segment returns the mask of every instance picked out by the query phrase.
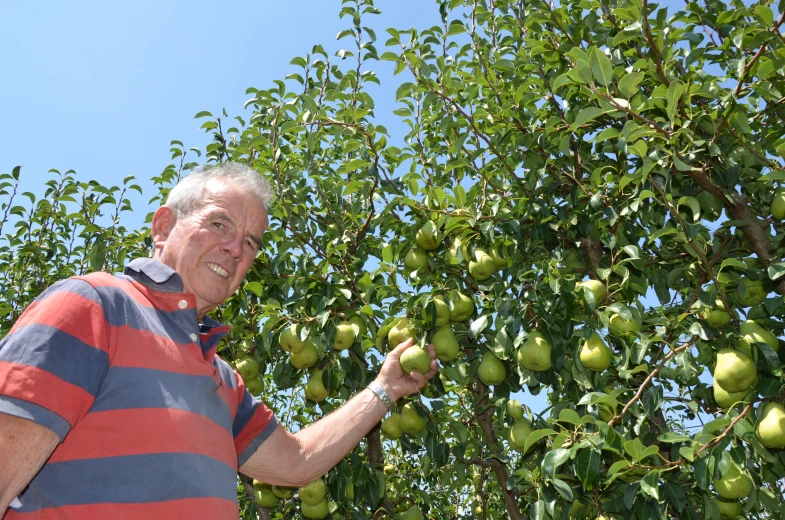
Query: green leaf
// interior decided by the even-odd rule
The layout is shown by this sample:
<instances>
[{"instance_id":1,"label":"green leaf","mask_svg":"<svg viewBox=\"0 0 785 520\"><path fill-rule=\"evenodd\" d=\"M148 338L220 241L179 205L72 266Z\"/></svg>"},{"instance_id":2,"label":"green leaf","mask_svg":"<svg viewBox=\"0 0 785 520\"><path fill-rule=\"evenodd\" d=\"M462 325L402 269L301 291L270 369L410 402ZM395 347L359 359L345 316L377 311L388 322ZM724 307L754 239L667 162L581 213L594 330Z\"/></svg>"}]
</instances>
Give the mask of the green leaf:
<instances>
[{"instance_id":1,"label":"green leaf","mask_svg":"<svg viewBox=\"0 0 785 520\"><path fill-rule=\"evenodd\" d=\"M785 275L785 262L778 262L780 263L771 264L767 269L768 275L771 280L775 280Z\"/></svg>"},{"instance_id":2,"label":"green leaf","mask_svg":"<svg viewBox=\"0 0 785 520\"><path fill-rule=\"evenodd\" d=\"M470 338L476 339L481 332L487 327L490 322L490 315L483 315L478 318L471 323L469 331L470 333Z\"/></svg>"},{"instance_id":3,"label":"green leaf","mask_svg":"<svg viewBox=\"0 0 785 520\"><path fill-rule=\"evenodd\" d=\"M533 445L545 437L558 434L559 433L552 429L542 429L532 432L527 438L524 447L524 453L528 451L529 447Z\"/></svg>"},{"instance_id":4,"label":"green leaf","mask_svg":"<svg viewBox=\"0 0 785 520\"><path fill-rule=\"evenodd\" d=\"M194 119L205 117L213 117L211 113L207 111L199 111L194 117Z\"/></svg>"},{"instance_id":5,"label":"green leaf","mask_svg":"<svg viewBox=\"0 0 785 520\"><path fill-rule=\"evenodd\" d=\"M622 76L618 83L618 87L620 92L625 98L630 99L637 93L637 88L645 76L643 72L632 72L634 73L629 73Z\"/></svg>"},{"instance_id":6,"label":"green leaf","mask_svg":"<svg viewBox=\"0 0 785 520\"><path fill-rule=\"evenodd\" d=\"M650 470L646 475L640 482L642 492L656 500L659 500L659 493L658 484L660 476L660 471L656 470Z\"/></svg>"},{"instance_id":7,"label":"green leaf","mask_svg":"<svg viewBox=\"0 0 785 520\"><path fill-rule=\"evenodd\" d=\"M251 292L257 296L261 298L263 295L263 288L261 283L256 281L252 281L244 284L244 290Z\"/></svg>"},{"instance_id":8,"label":"green leaf","mask_svg":"<svg viewBox=\"0 0 785 520\"><path fill-rule=\"evenodd\" d=\"M108 245L106 241L103 237L99 237L91 247L89 259L91 270L95 272L103 270L108 250Z\"/></svg>"},{"instance_id":9,"label":"green leaf","mask_svg":"<svg viewBox=\"0 0 785 520\"><path fill-rule=\"evenodd\" d=\"M691 440L691 438L674 432L667 432L659 436L658 439L660 442L673 443L683 442L687 442Z\"/></svg>"},{"instance_id":10,"label":"green leaf","mask_svg":"<svg viewBox=\"0 0 785 520\"><path fill-rule=\"evenodd\" d=\"M589 107L581 110L578 114L574 122L570 127L570 131L574 131L582 125L610 111L595 107Z\"/></svg>"},{"instance_id":11,"label":"green leaf","mask_svg":"<svg viewBox=\"0 0 785 520\"><path fill-rule=\"evenodd\" d=\"M747 134L751 133L751 129L749 125L749 120L747 114L740 109L736 109L730 117L728 122L738 133L743 134Z\"/></svg>"},{"instance_id":12,"label":"green leaf","mask_svg":"<svg viewBox=\"0 0 785 520\"><path fill-rule=\"evenodd\" d=\"M573 410L568 408L560 410L558 421L563 422L569 423L575 425L581 425L581 418L579 414Z\"/></svg>"},{"instance_id":13,"label":"green leaf","mask_svg":"<svg viewBox=\"0 0 785 520\"><path fill-rule=\"evenodd\" d=\"M603 86L607 86L613 81L613 64L604 52L597 48L593 47L590 54L592 71L594 77L597 82Z\"/></svg>"},{"instance_id":14,"label":"green leaf","mask_svg":"<svg viewBox=\"0 0 785 520\"><path fill-rule=\"evenodd\" d=\"M412 83L405 82L400 85L397 89L395 96L397 102L404 98L409 96L413 85Z\"/></svg>"},{"instance_id":15,"label":"green leaf","mask_svg":"<svg viewBox=\"0 0 785 520\"><path fill-rule=\"evenodd\" d=\"M678 104L682 96L687 89L687 85L678 80L671 82L666 96L667 102L667 107L666 111L668 116L668 119L672 121L674 119L675 113L678 108Z\"/></svg>"},{"instance_id":16,"label":"green leaf","mask_svg":"<svg viewBox=\"0 0 785 520\"><path fill-rule=\"evenodd\" d=\"M551 482L556 490L565 500L569 502L573 500L574 498L573 492L571 486L562 480L555 477Z\"/></svg>"},{"instance_id":17,"label":"green leaf","mask_svg":"<svg viewBox=\"0 0 785 520\"><path fill-rule=\"evenodd\" d=\"M761 176L757 179L760 181L785 181L785 170L777 170Z\"/></svg>"},{"instance_id":18,"label":"green leaf","mask_svg":"<svg viewBox=\"0 0 785 520\"><path fill-rule=\"evenodd\" d=\"M542 461L542 471L548 476L553 477L560 466L568 460L570 456L570 449L557 448L547 452Z\"/></svg>"},{"instance_id":19,"label":"green leaf","mask_svg":"<svg viewBox=\"0 0 785 520\"><path fill-rule=\"evenodd\" d=\"M600 471L600 451L593 448L587 448L579 451L575 461L576 473L585 488L589 488L598 478Z\"/></svg>"}]
</instances>

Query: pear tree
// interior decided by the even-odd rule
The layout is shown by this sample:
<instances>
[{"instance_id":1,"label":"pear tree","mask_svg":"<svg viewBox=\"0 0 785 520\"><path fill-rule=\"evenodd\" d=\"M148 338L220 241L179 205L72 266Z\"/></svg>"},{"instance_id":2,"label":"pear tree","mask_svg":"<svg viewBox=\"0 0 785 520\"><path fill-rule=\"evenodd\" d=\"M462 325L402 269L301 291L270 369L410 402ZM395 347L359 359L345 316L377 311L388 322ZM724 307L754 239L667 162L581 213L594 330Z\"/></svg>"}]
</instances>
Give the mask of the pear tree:
<instances>
[{"instance_id":1,"label":"pear tree","mask_svg":"<svg viewBox=\"0 0 785 520\"><path fill-rule=\"evenodd\" d=\"M249 86L243 113L197 113L208 143L171 142L172 162L154 180L153 206L199 162L241 161L269 178L277 193L257 260L237 294L213 315L233 329L219 353L236 367L290 430L300 429L335 409L372 380L390 349L411 337L419 349L435 344L441 369L420 395L402 400L356 449L326 474L316 488L284 489L237 478L242 518L284 518L680 519L783 518L785 466L785 349L778 348L785 326L785 13L784 2L688 2L664 5L640 0L563 0L558 2L498 0L443 0L431 6L439 22L429 27L391 26L372 0L342 0L335 8L346 29L291 62L291 74L270 84ZM101 269L117 271L132 257L150 255L146 229L123 228L128 190L141 190L130 177L114 187L76 180L75 174L54 172L41 199L19 193L20 167L0 176L0 332L5 335L31 299L60 278ZM420 368L422 355L413 348L406 368Z\"/></svg>"}]
</instances>

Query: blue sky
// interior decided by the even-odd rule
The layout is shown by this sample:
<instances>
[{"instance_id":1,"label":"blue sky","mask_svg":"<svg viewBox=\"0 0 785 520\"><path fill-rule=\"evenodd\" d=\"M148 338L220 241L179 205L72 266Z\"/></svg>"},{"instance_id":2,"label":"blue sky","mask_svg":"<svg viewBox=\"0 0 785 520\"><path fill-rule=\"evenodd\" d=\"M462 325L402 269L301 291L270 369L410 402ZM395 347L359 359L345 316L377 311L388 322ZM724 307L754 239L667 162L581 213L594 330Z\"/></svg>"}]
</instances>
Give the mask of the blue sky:
<instances>
[{"instance_id":1,"label":"blue sky","mask_svg":"<svg viewBox=\"0 0 785 520\"><path fill-rule=\"evenodd\" d=\"M15 1L0 2L0 17L4 22L0 37L5 75L0 85L0 115L4 124L0 133L0 173L22 164L23 189L40 194L49 169L75 170L80 180L96 179L104 184L119 184L127 175L135 175L144 188L144 195L134 205L140 211L155 192L148 180L170 163L169 142L174 139L202 148L209 140L192 116L204 109L218 114L223 107L232 115L242 114L247 87L268 88L294 70L289 64L293 57L305 55L316 44L322 44L330 54L353 44L349 38L337 42L336 33L352 25L350 18L339 19L340 0L303 0L297 1L241 0L225 4L196 0L105 2L89 1L40 3ZM379 52L384 52L385 27L427 27L439 22L438 5L424 0L376 0L383 14L369 17L369 25L377 31ZM379 100L380 123L394 127L394 89L389 61L370 65L382 79L382 87L372 94Z\"/></svg>"}]
</instances>

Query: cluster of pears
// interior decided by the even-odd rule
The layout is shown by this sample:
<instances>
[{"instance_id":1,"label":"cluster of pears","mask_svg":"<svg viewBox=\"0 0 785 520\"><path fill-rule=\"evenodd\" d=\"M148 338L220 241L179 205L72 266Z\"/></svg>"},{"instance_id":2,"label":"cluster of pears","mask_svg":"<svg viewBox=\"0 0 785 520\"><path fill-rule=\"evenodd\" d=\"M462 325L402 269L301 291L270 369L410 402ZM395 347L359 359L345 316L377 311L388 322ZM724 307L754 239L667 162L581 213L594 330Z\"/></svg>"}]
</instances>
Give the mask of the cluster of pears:
<instances>
[{"instance_id":1,"label":"cluster of pears","mask_svg":"<svg viewBox=\"0 0 785 520\"><path fill-rule=\"evenodd\" d=\"M775 351L779 350L779 341L775 335L752 320L745 320L740 327L740 339L736 350L728 348L723 349L718 352L714 373L714 398L722 408L728 408L743 400L746 396L757 384L758 377L756 368L752 358L752 348L757 343L765 343Z\"/></svg>"},{"instance_id":2,"label":"cluster of pears","mask_svg":"<svg viewBox=\"0 0 785 520\"><path fill-rule=\"evenodd\" d=\"M280 334L279 339L279 344L281 349L289 353L289 359L291 364L298 369L305 369L315 366L319 359L319 355L317 347L309 337L305 340L301 339L301 326L298 324L293 324Z\"/></svg>"},{"instance_id":3,"label":"cluster of pears","mask_svg":"<svg viewBox=\"0 0 785 520\"><path fill-rule=\"evenodd\" d=\"M381 426L381 431L388 439L397 440L405 433L414 436L418 435L425 428L426 420L424 415L413 403L409 402L402 407L400 412L392 412L389 417L383 420Z\"/></svg>"},{"instance_id":4,"label":"cluster of pears","mask_svg":"<svg viewBox=\"0 0 785 520\"><path fill-rule=\"evenodd\" d=\"M510 447L525 454L530 453L534 447L534 443L524 452L526 442L530 435L534 430L530 422L523 418L523 410L520 402L516 400L512 399L507 402L506 408L507 414L510 418L512 423L509 430L508 439Z\"/></svg>"},{"instance_id":5,"label":"cluster of pears","mask_svg":"<svg viewBox=\"0 0 785 520\"><path fill-rule=\"evenodd\" d=\"M253 395L259 395L263 389L263 384L260 378L261 372L261 368L259 364L254 358L247 354L243 354L237 357L235 365L236 371L243 379L246 389Z\"/></svg>"},{"instance_id":6,"label":"cluster of pears","mask_svg":"<svg viewBox=\"0 0 785 520\"><path fill-rule=\"evenodd\" d=\"M441 245L443 237L437 223L432 221L428 221L418 230L415 236L415 241L417 245L409 249L404 258L404 264L407 269L412 272L422 269L428 266L428 252L436 249Z\"/></svg>"},{"instance_id":7,"label":"cluster of pears","mask_svg":"<svg viewBox=\"0 0 785 520\"><path fill-rule=\"evenodd\" d=\"M299 496L301 503L300 505L302 513L305 518L320 520L326 518L329 512L327 494L327 487L322 478L309 482L306 486L299 489Z\"/></svg>"},{"instance_id":8,"label":"cluster of pears","mask_svg":"<svg viewBox=\"0 0 785 520\"><path fill-rule=\"evenodd\" d=\"M433 321L436 329L431 340L438 359L447 362L452 361L458 357L460 350L460 346L450 324L451 321L459 322L467 320L474 313L474 303L472 299L460 292L455 292L449 303L444 296L436 295L431 299L432 305L426 306L423 310L423 319L427 322ZM426 375L430 369L430 356L426 350L415 344L402 354L400 361L405 373L418 372ZM389 347L393 348L409 339L414 338L416 334L416 329L413 323L406 317L401 317L390 329L387 336Z\"/></svg>"},{"instance_id":9,"label":"cluster of pears","mask_svg":"<svg viewBox=\"0 0 785 520\"><path fill-rule=\"evenodd\" d=\"M301 511L305 518L320 520L326 518L329 513L327 494L328 488L321 478L313 481L299 489L299 495ZM295 489L290 487L273 486L254 480L253 483L255 503L261 507L268 508L276 507L279 500L289 500L294 495Z\"/></svg>"}]
</instances>

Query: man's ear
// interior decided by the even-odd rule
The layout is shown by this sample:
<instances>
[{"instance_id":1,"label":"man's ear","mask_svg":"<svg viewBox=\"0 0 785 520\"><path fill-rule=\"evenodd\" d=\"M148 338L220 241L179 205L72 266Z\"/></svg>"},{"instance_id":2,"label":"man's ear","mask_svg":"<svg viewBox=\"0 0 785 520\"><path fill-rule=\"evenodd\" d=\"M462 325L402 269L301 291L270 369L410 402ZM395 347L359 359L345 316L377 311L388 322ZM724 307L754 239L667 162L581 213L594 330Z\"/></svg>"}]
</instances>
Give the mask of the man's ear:
<instances>
[{"instance_id":1,"label":"man's ear","mask_svg":"<svg viewBox=\"0 0 785 520\"><path fill-rule=\"evenodd\" d=\"M165 206L161 206L156 211L152 219L151 228L151 236L154 249L153 256L157 256L163 248L164 244L177 222L177 218L172 208Z\"/></svg>"}]
</instances>

